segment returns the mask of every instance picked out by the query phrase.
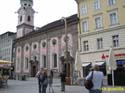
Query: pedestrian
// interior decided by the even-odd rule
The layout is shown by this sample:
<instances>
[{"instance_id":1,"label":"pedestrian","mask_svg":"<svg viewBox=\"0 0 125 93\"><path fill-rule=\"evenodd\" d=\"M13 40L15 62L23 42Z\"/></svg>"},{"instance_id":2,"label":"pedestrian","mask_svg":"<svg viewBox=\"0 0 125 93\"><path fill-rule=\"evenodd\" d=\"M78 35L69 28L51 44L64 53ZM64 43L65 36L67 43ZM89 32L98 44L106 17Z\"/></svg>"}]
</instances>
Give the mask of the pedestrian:
<instances>
[{"instance_id":1,"label":"pedestrian","mask_svg":"<svg viewBox=\"0 0 125 93\"><path fill-rule=\"evenodd\" d=\"M48 70L44 69L43 76L43 80L41 81L42 83L42 93L46 93L46 89L48 84L48 80L47 71Z\"/></svg>"},{"instance_id":2,"label":"pedestrian","mask_svg":"<svg viewBox=\"0 0 125 93\"><path fill-rule=\"evenodd\" d=\"M60 73L61 83L61 91L64 92L65 92L65 86L66 76L66 72L64 71Z\"/></svg>"},{"instance_id":3,"label":"pedestrian","mask_svg":"<svg viewBox=\"0 0 125 93\"><path fill-rule=\"evenodd\" d=\"M94 65L93 68L92 72L91 70L90 73L87 75L86 80L89 80L92 74L93 71L93 74L92 79L93 85L92 89L89 90L89 93L102 93L101 87L102 87L103 80L104 74L103 76L103 72L99 71L99 66L98 65Z\"/></svg>"},{"instance_id":4,"label":"pedestrian","mask_svg":"<svg viewBox=\"0 0 125 93\"><path fill-rule=\"evenodd\" d=\"M53 80L53 71L51 69L48 76L48 79L49 89L49 93L50 93L50 89L52 92L53 93L54 93L53 86L52 88Z\"/></svg>"},{"instance_id":5,"label":"pedestrian","mask_svg":"<svg viewBox=\"0 0 125 93\"><path fill-rule=\"evenodd\" d=\"M41 88L42 88L42 84L43 74L44 68L42 68L37 72L36 76L38 80L39 92L40 93L42 93Z\"/></svg>"}]
</instances>

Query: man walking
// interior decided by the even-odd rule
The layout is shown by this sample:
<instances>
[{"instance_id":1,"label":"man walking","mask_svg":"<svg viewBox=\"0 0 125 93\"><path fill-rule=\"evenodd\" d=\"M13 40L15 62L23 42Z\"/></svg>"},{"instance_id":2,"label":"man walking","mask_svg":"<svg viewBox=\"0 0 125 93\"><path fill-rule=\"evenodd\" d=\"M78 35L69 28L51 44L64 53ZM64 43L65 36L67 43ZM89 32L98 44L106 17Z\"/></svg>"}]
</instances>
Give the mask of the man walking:
<instances>
[{"instance_id":1,"label":"man walking","mask_svg":"<svg viewBox=\"0 0 125 93\"><path fill-rule=\"evenodd\" d=\"M37 72L36 76L38 79L39 92L40 93L41 93L42 83L43 82L41 82L43 78L43 74L44 70L45 69L41 68L40 71Z\"/></svg>"},{"instance_id":2,"label":"man walking","mask_svg":"<svg viewBox=\"0 0 125 93\"><path fill-rule=\"evenodd\" d=\"M98 65L94 65L93 68L93 69L88 75L86 78L86 80L89 80L92 74L92 71L93 73L92 79L93 85L93 87L90 91L89 89L89 93L102 93L101 89L104 75L103 76L103 72L99 71L99 66Z\"/></svg>"},{"instance_id":3,"label":"man walking","mask_svg":"<svg viewBox=\"0 0 125 93\"><path fill-rule=\"evenodd\" d=\"M65 84L66 78L65 80L66 74L67 73L63 71L60 75L61 79L61 91L64 92L65 92Z\"/></svg>"}]
</instances>

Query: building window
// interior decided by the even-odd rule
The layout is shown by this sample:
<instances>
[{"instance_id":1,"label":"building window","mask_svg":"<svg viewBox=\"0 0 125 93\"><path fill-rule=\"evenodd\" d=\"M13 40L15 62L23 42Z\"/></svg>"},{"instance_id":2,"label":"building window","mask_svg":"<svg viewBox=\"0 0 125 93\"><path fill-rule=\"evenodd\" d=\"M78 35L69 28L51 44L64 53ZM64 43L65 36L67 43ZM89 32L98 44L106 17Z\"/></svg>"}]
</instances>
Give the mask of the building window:
<instances>
[{"instance_id":1,"label":"building window","mask_svg":"<svg viewBox=\"0 0 125 93\"><path fill-rule=\"evenodd\" d=\"M30 22L31 18L32 17L28 16L27 21Z\"/></svg>"},{"instance_id":2,"label":"building window","mask_svg":"<svg viewBox=\"0 0 125 93\"><path fill-rule=\"evenodd\" d=\"M25 61L25 69L28 69L28 58L26 56Z\"/></svg>"},{"instance_id":3,"label":"building window","mask_svg":"<svg viewBox=\"0 0 125 93\"><path fill-rule=\"evenodd\" d=\"M53 55L53 67L56 68L57 66L57 54L55 52Z\"/></svg>"},{"instance_id":4,"label":"building window","mask_svg":"<svg viewBox=\"0 0 125 93\"><path fill-rule=\"evenodd\" d=\"M112 37L113 47L118 47L119 45L119 35L113 35Z\"/></svg>"},{"instance_id":5,"label":"building window","mask_svg":"<svg viewBox=\"0 0 125 93\"><path fill-rule=\"evenodd\" d=\"M98 29L102 27L102 24L101 17L96 17L95 19L95 23L96 29Z\"/></svg>"},{"instance_id":6,"label":"building window","mask_svg":"<svg viewBox=\"0 0 125 93\"><path fill-rule=\"evenodd\" d=\"M102 49L103 47L103 39L101 38L97 38L97 49Z\"/></svg>"},{"instance_id":7,"label":"building window","mask_svg":"<svg viewBox=\"0 0 125 93\"><path fill-rule=\"evenodd\" d=\"M18 48L18 53L20 53L20 48Z\"/></svg>"},{"instance_id":8,"label":"building window","mask_svg":"<svg viewBox=\"0 0 125 93\"><path fill-rule=\"evenodd\" d=\"M87 32L88 30L88 24L87 20L83 20L82 25L83 32Z\"/></svg>"},{"instance_id":9,"label":"building window","mask_svg":"<svg viewBox=\"0 0 125 93\"><path fill-rule=\"evenodd\" d=\"M89 48L88 41L83 41L83 50L85 51L89 51Z\"/></svg>"},{"instance_id":10,"label":"building window","mask_svg":"<svg viewBox=\"0 0 125 93\"><path fill-rule=\"evenodd\" d=\"M115 4L116 2L116 0L108 0L108 5L111 6Z\"/></svg>"},{"instance_id":11,"label":"building window","mask_svg":"<svg viewBox=\"0 0 125 93\"><path fill-rule=\"evenodd\" d=\"M20 16L20 22L22 22L22 16Z\"/></svg>"},{"instance_id":12,"label":"building window","mask_svg":"<svg viewBox=\"0 0 125 93\"><path fill-rule=\"evenodd\" d=\"M125 0L123 0L124 5L125 4Z\"/></svg>"},{"instance_id":13,"label":"building window","mask_svg":"<svg viewBox=\"0 0 125 93\"><path fill-rule=\"evenodd\" d=\"M27 52L29 48L27 47L29 46L26 46L26 50Z\"/></svg>"},{"instance_id":14,"label":"building window","mask_svg":"<svg viewBox=\"0 0 125 93\"><path fill-rule=\"evenodd\" d=\"M46 68L47 66L47 62L46 55L41 56L43 57L43 67Z\"/></svg>"},{"instance_id":15,"label":"building window","mask_svg":"<svg viewBox=\"0 0 125 93\"><path fill-rule=\"evenodd\" d=\"M36 43L35 45L34 43L33 48L36 49L37 47Z\"/></svg>"},{"instance_id":16,"label":"building window","mask_svg":"<svg viewBox=\"0 0 125 93\"><path fill-rule=\"evenodd\" d=\"M94 0L93 7L94 5L94 10L96 10L100 9L100 0Z\"/></svg>"},{"instance_id":17,"label":"building window","mask_svg":"<svg viewBox=\"0 0 125 93\"><path fill-rule=\"evenodd\" d=\"M46 42L42 42L42 47L45 48L46 46Z\"/></svg>"},{"instance_id":18,"label":"building window","mask_svg":"<svg viewBox=\"0 0 125 93\"><path fill-rule=\"evenodd\" d=\"M117 14L118 13L114 12L109 14L110 22L111 25L114 25L118 23L118 19Z\"/></svg>"},{"instance_id":19,"label":"building window","mask_svg":"<svg viewBox=\"0 0 125 93\"><path fill-rule=\"evenodd\" d=\"M87 5L83 5L81 8L80 13L80 15L84 15L87 14Z\"/></svg>"},{"instance_id":20,"label":"building window","mask_svg":"<svg viewBox=\"0 0 125 93\"><path fill-rule=\"evenodd\" d=\"M56 39L53 39L52 42L53 45L56 45L56 41L57 43Z\"/></svg>"}]
</instances>

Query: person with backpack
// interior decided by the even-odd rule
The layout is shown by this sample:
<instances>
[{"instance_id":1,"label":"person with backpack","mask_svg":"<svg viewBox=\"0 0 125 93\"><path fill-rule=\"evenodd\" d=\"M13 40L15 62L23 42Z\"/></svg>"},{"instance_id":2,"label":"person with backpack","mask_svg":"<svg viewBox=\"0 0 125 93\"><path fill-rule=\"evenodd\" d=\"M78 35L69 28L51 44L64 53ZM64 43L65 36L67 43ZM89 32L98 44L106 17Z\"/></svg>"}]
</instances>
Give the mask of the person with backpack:
<instances>
[{"instance_id":1,"label":"person with backpack","mask_svg":"<svg viewBox=\"0 0 125 93\"><path fill-rule=\"evenodd\" d=\"M92 72L91 70L90 73L87 75L86 80L89 80L92 76L92 80L93 86L90 90L89 88L89 93L102 93L101 86L102 88L103 76L104 78L103 72L99 71L99 66L98 65L94 65L93 68Z\"/></svg>"}]
</instances>

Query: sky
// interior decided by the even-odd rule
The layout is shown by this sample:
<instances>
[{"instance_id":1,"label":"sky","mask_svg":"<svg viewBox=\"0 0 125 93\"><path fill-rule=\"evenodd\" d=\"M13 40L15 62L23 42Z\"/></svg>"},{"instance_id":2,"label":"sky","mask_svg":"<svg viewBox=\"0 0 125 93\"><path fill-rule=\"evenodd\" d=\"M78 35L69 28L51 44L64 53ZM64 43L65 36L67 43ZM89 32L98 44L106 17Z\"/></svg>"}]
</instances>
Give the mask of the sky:
<instances>
[{"instance_id":1,"label":"sky","mask_svg":"<svg viewBox=\"0 0 125 93\"><path fill-rule=\"evenodd\" d=\"M60 19L63 17L67 17L72 15L76 13L77 13L77 5L75 1L76 0L34 0L34 4L33 7L36 12L35 14L34 21L34 26L37 27L41 27L47 24ZM15 32L16 32L17 20L18 14L16 13L17 11L20 7L20 0L1 0L0 5L0 34L2 34L8 31Z\"/></svg>"}]
</instances>

